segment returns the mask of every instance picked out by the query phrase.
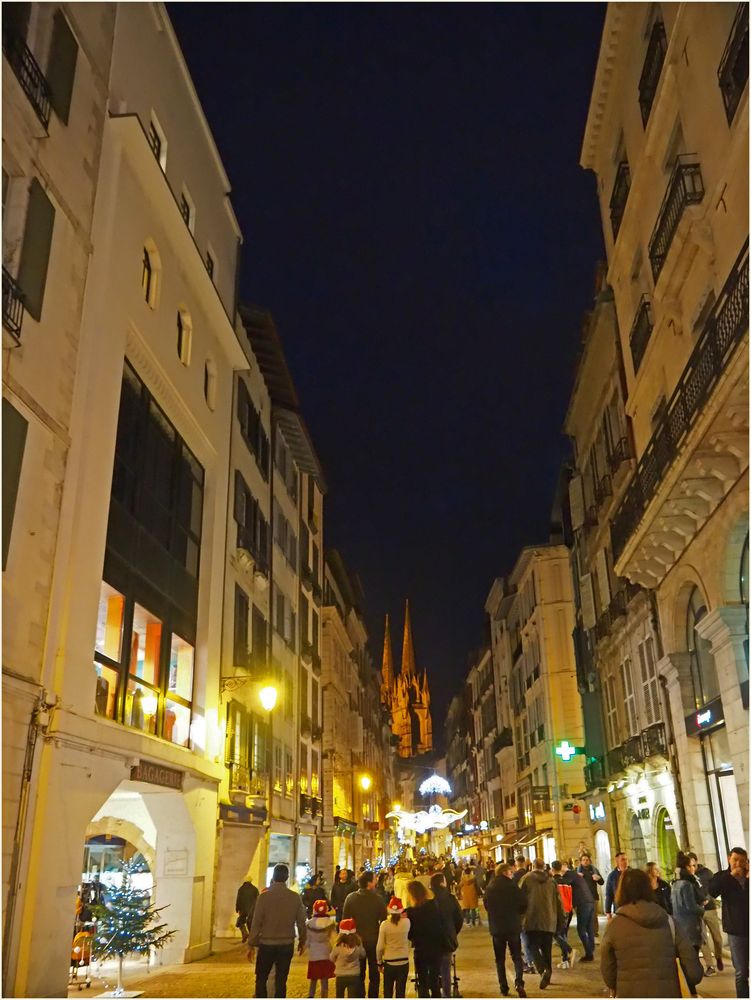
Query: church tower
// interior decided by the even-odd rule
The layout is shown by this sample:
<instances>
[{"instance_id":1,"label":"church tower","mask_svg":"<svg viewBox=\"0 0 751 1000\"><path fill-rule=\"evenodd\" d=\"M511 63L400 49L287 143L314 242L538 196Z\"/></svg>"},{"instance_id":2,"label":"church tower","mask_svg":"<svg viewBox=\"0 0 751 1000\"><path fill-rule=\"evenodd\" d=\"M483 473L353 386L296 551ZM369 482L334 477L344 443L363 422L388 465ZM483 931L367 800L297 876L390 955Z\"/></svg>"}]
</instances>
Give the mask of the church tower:
<instances>
[{"instance_id":1,"label":"church tower","mask_svg":"<svg viewBox=\"0 0 751 1000\"><path fill-rule=\"evenodd\" d=\"M400 675L394 676L391 655L391 644L389 622L387 616L384 643L384 653L382 673L382 699L389 708L392 716L392 728L399 741L398 750L399 755L406 758L432 751L432 720L430 710L430 696L426 672L417 675L409 605L406 601Z\"/></svg>"}]
</instances>

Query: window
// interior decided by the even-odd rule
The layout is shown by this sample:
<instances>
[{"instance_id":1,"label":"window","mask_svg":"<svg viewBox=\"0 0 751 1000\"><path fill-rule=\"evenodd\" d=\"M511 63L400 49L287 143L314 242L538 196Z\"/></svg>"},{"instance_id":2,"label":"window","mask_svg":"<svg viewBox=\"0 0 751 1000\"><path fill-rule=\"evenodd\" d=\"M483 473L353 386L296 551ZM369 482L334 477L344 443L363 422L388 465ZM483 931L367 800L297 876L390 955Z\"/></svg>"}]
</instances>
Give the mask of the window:
<instances>
[{"instance_id":1,"label":"window","mask_svg":"<svg viewBox=\"0 0 751 1000\"><path fill-rule=\"evenodd\" d=\"M215 362L210 357L206 359L204 369L204 395L207 406L212 411L216 408L217 374Z\"/></svg>"},{"instance_id":2,"label":"window","mask_svg":"<svg viewBox=\"0 0 751 1000\"><path fill-rule=\"evenodd\" d=\"M62 12L58 9L55 13L46 74L46 78L50 91L50 105L64 124L68 123L78 51L78 45Z\"/></svg>"},{"instance_id":3,"label":"window","mask_svg":"<svg viewBox=\"0 0 751 1000\"><path fill-rule=\"evenodd\" d=\"M291 568L296 571L297 567L297 555L298 547L297 538L289 522L283 513L277 500L275 498L273 506L274 539Z\"/></svg>"},{"instance_id":4,"label":"window","mask_svg":"<svg viewBox=\"0 0 751 1000\"><path fill-rule=\"evenodd\" d=\"M147 134L147 139L156 159L164 173L166 170L166 165L167 145L164 133L160 126L156 117L152 112L149 126Z\"/></svg>"},{"instance_id":5,"label":"window","mask_svg":"<svg viewBox=\"0 0 751 1000\"><path fill-rule=\"evenodd\" d=\"M188 229L193 233L195 225L195 206L186 188L184 186L180 196L179 205L181 214Z\"/></svg>"},{"instance_id":6,"label":"window","mask_svg":"<svg viewBox=\"0 0 751 1000\"><path fill-rule=\"evenodd\" d=\"M293 756L291 750L285 747L285 784L284 788L286 797L293 797L294 789Z\"/></svg>"},{"instance_id":7,"label":"window","mask_svg":"<svg viewBox=\"0 0 751 1000\"><path fill-rule=\"evenodd\" d=\"M631 661L627 658L621 663L620 668L621 681L625 702L627 728L629 737L635 735L639 732L638 720L631 667Z\"/></svg>"},{"instance_id":8,"label":"window","mask_svg":"<svg viewBox=\"0 0 751 1000\"><path fill-rule=\"evenodd\" d=\"M213 282L215 270L215 263L214 258L211 252L207 250L206 257L206 268L209 276Z\"/></svg>"},{"instance_id":9,"label":"window","mask_svg":"<svg viewBox=\"0 0 751 1000\"><path fill-rule=\"evenodd\" d=\"M267 574L269 562L269 533L268 524L262 513L258 502L251 493L241 473L235 470L235 495L234 518L238 525L237 538L237 546L247 550L252 555L257 569Z\"/></svg>"},{"instance_id":10,"label":"window","mask_svg":"<svg viewBox=\"0 0 751 1000\"><path fill-rule=\"evenodd\" d=\"M612 748L620 745L619 731L617 711L617 704L614 677L611 675L605 679L603 690L605 698L606 724L606 734L608 742L608 746Z\"/></svg>"},{"instance_id":11,"label":"window","mask_svg":"<svg viewBox=\"0 0 751 1000\"><path fill-rule=\"evenodd\" d=\"M273 787L275 792L281 794L283 787L283 766L282 747L280 742L275 741L274 748L274 758Z\"/></svg>"},{"instance_id":12,"label":"window","mask_svg":"<svg viewBox=\"0 0 751 1000\"><path fill-rule=\"evenodd\" d=\"M248 668L248 635L249 613L249 598L240 586L235 585L234 641L233 646L233 666L243 668Z\"/></svg>"},{"instance_id":13,"label":"window","mask_svg":"<svg viewBox=\"0 0 751 1000\"><path fill-rule=\"evenodd\" d=\"M169 628L169 624L129 596L104 581L101 586L95 642L94 663L96 677L95 710L97 714L189 748L194 669L194 649L191 643Z\"/></svg>"},{"instance_id":14,"label":"window","mask_svg":"<svg viewBox=\"0 0 751 1000\"><path fill-rule=\"evenodd\" d=\"M320 789L319 764L319 751L313 748L311 756L311 774L310 787L311 795L318 798Z\"/></svg>"},{"instance_id":15,"label":"window","mask_svg":"<svg viewBox=\"0 0 751 1000\"><path fill-rule=\"evenodd\" d=\"M257 670L263 670L267 664L268 630L268 624L262 612L254 605L252 609L252 655L253 667Z\"/></svg>"},{"instance_id":16,"label":"window","mask_svg":"<svg viewBox=\"0 0 751 1000\"><path fill-rule=\"evenodd\" d=\"M236 769L240 771L249 767L250 747L250 724L247 711L240 703L233 699L227 704L227 717L225 755L225 764L229 766L232 771ZM231 780L231 787L237 787L237 777L233 774Z\"/></svg>"},{"instance_id":17,"label":"window","mask_svg":"<svg viewBox=\"0 0 751 1000\"><path fill-rule=\"evenodd\" d=\"M255 457L258 466L263 476L264 480L268 481L269 475L269 456L270 452L268 436L263 428L259 411L254 406L244 380L238 376L237 409L237 416L243 438L248 448Z\"/></svg>"},{"instance_id":18,"label":"window","mask_svg":"<svg viewBox=\"0 0 751 1000\"><path fill-rule=\"evenodd\" d=\"M189 313L183 309L178 309L177 314L177 352L180 362L187 367L190 362L190 358L192 342L192 325Z\"/></svg>"},{"instance_id":19,"label":"window","mask_svg":"<svg viewBox=\"0 0 751 1000\"><path fill-rule=\"evenodd\" d=\"M649 636L640 643L638 648L644 704L646 713L647 725L651 725L661 720L662 716L661 702L658 676L657 678L653 638Z\"/></svg>"},{"instance_id":20,"label":"window","mask_svg":"<svg viewBox=\"0 0 751 1000\"><path fill-rule=\"evenodd\" d=\"M690 666L696 707L699 708L719 696L719 681L716 666L709 642L700 636L696 627L708 612L698 587L694 587L689 598L686 616L686 638L687 650L690 655Z\"/></svg>"},{"instance_id":21,"label":"window","mask_svg":"<svg viewBox=\"0 0 751 1000\"><path fill-rule=\"evenodd\" d=\"M274 463L291 499L296 503L298 498L298 474L292 457L281 434L278 431L275 438L274 455Z\"/></svg>"},{"instance_id":22,"label":"window","mask_svg":"<svg viewBox=\"0 0 751 1000\"><path fill-rule=\"evenodd\" d=\"M156 309L158 303L161 263L159 254L152 240L148 240L144 245L142 263L142 276L141 283L144 300L152 309Z\"/></svg>"},{"instance_id":23,"label":"window","mask_svg":"<svg viewBox=\"0 0 751 1000\"><path fill-rule=\"evenodd\" d=\"M747 3L739 3L730 33L718 70L718 78L728 123L731 124L748 80L748 50L749 11Z\"/></svg>"},{"instance_id":24,"label":"window","mask_svg":"<svg viewBox=\"0 0 751 1000\"><path fill-rule=\"evenodd\" d=\"M23 300L25 311L38 322L41 318L56 210L36 177L30 183L28 204L17 278L17 282L23 294Z\"/></svg>"},{"instance_id":25,"label":"window","mask_svg":"<svg viewBox=\"0 0 751 1000\"><path fill-rule=\"evenodd\" d=\"M3 398L2 403L2 570L6 568L24 453L28 426L28 422L21 414L7 399Z\"/></svg>"}]
</instances>

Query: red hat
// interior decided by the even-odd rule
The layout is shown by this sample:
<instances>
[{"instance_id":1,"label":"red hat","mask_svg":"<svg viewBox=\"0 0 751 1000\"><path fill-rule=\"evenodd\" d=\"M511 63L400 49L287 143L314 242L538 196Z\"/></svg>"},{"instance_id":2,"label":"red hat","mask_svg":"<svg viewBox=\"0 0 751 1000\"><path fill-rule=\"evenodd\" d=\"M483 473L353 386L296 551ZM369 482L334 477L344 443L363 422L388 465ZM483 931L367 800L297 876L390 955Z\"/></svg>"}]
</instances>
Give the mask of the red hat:
<instances>
[{"instance_id":1,"label":"red hat","mask_svg":"<svg viewBox=\"0 0 751 1000\"><path fill-rule=\"evenodd\" d=\"M356 931L356 924L354 919L350 918L346 918L340 921L339 928L340 932L345 933L352 933Z\"/></svg>"},{"instance_id":2,"label":"red hat","mask_svg":"<svg viewBox=\"0 0 751 1000\"><path fill-rule=\"evenodd\" d=\"M329 913L329 905L327 899L317 899L313 905L313 914L319 916L327 916Z\"/></svg>"},{"instance_id":3,"label":"red hat","mask_svg":"<svg viewBox=\"0 0 751 1000\"><path fill-rule=\"evenodd\" d=\"M402 913L404 908L401 899L395 896L393 896L390 900L387 907L387 912L394 914L398 913Z\"/></svg>"}]
</instances>

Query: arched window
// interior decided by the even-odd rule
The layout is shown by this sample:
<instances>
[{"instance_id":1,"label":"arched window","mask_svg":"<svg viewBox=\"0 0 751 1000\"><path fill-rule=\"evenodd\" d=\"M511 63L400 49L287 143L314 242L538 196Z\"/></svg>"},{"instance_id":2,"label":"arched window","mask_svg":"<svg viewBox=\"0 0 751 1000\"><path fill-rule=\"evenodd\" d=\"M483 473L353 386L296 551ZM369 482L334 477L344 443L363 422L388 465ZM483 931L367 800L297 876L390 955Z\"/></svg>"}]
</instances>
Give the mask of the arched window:
<instances>
[{"instance_id":1,"label":"arched window","mask_svg":"<svg viewBox=\"0 0 751 1000\"><path fill-rule=\"evenodd\" d=\"M147 240L143 247L142 270L142 291L146 302L153 309L157 308L161 268L161 263L158 251L152 240Z\"/></svg>"},{"instance_id":2,"label":"arched window","mask_svg":"<svg viewBox=\"0 0 751 1000\"><path fill-rule=\"evenodd\" d=\"M190 362L192 334L192 325L190 314L184 309L180 308L177 312L177 353L180 361L183 365L188 366Z\"/></svg>"},{"instance_id":3,"label":"arched window","mask_svg":"<svg viewBox=\"0 0 751 1000\"><path fill-rule=\"evenodd\" d=\"M749 534L747 533L744 542L740 562L739 586L740 594L740 600L748 609L749 601Z\"/></svg>"},{"instance_id":4,"label":"arched window","mask_svg":"<svg viewBox=\"0 0 751 1000\"><path fill-rule=\"evenodd\" d=\"M709 642L700 636L696 629L699 623L708 612L698 587L694 587L689 598L686 616L686 647L690 657L690 667L696 707L700 707L719 696L719 683L716 666Z\"/></svg>"},{"instance_id":5,"label":"arched window","mask_svg":"<svg viewBox=\"0 0 751 1000\"><path fill-rule=\"evenodd\" d=\"M216 387L217 379L216 366L212 358L206 358L204 373L204 396L209 409L213 411L216 405Z\"/></svg>"}]
</instances>

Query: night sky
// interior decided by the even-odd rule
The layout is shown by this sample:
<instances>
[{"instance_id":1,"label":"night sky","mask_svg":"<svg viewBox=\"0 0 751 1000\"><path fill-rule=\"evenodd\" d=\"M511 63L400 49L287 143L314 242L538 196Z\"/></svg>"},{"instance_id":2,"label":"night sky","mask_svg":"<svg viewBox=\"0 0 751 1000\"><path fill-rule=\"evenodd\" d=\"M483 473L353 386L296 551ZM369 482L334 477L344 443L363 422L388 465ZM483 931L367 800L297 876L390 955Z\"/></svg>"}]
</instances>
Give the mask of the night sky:
<instances>
[{"instance_id":1,"label":"night sky","mask_svg":"<svg viewBox=\"0 0 751 1000\"><path fill-rule=\"evenodd\" d=\"M486 642L484 603L494 576L508 574L522 545L547 540L556 475L567 446L561 432L584 316L592 301L596 261L604 257L594 180L578 163L605 9L605 4L190 4L167 5L233 188L232 199L244 237L241 298L272 310L329 485L324 526L326 547L336 546L364 586L374 659L380 663L384 614L390 611L395 658L400 660L404 597L410 598L418 668L429 669L436 735L441 734L445 709L466 673L468 653Z\"/></svg>"}]
</instances>

